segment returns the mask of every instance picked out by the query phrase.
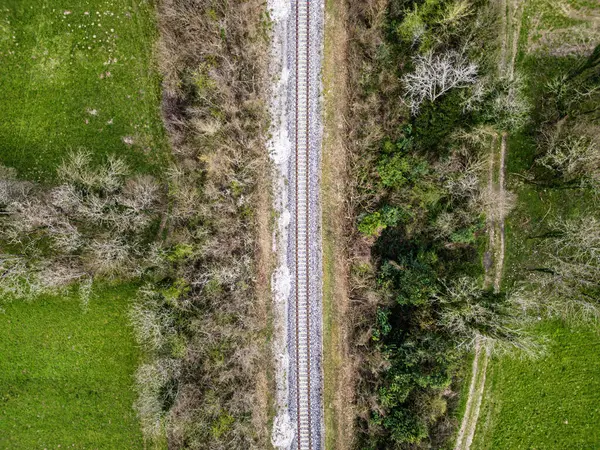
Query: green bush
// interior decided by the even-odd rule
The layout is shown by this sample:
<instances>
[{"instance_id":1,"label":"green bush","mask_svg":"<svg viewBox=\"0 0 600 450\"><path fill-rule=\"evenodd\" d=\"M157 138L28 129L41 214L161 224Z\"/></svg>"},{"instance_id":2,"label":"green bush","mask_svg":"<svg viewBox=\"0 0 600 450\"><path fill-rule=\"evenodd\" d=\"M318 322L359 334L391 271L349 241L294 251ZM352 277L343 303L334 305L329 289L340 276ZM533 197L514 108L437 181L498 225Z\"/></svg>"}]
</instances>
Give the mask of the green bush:
<instances>
[{"instance_id":1,"label":"green bush","mask_svg":"<svg viewBox=\"0 0 600 450\"><path fill-rule=\"evenodd\" d=\"M390 416L386 417L383 421L384 426L389 430L391 430L391 437L393 441L398 444L415 444L420 442L424 439L428 437L428 426L416 415L407 410L400 409L396 409Z\"/></svg>"},{"instance_id":2,"label":"green bush","mask_svg":"<svg viewBox=\"0 0 600 450\"><path fill-rule=\"evenodd\" d=\"M455 232L451 234L450 239L451 242L461 244L472 244L476 242L476 236L475 234L478 228L477 226L471 226L469 227L460 229Z\"/></svg>"}]
</instances>

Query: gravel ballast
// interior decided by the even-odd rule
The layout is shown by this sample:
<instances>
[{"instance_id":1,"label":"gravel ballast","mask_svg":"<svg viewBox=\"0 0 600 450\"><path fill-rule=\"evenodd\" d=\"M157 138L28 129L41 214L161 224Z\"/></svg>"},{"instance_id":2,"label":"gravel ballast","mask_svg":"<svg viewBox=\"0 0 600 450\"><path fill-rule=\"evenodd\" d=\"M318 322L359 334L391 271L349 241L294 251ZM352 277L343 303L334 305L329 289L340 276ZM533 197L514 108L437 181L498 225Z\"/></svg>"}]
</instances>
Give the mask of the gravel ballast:
<instances>
[{"instance_id":1,"label":"gravel ballast","mask_svg":"<svg viewBox=\"0 0 600 450\"><path fill-rule=\"evenodd\" d=\"M273 287L275 311L275 337L274 342L277 367L277 390L278 413L274 423L272 441L276 448L303 448L323 449L322 359L322 288L321 215L319 197L320 165L322 136L321 107L321 66L324 4L322 0L309 1L309 29L300 35L299 43L305 43L308 30L309 47L302 44L300 48L308 62L309 72L303 71L303 62L299 68L299 83L308 76L308 89L300 94L304 105L299 114L308 114L308 136L305 128L298 133L307 145L298 147L300 160L307 171L302 170L296 187L296 123L297 50L296 1L270 0L269 5L274 26L272 72L274 76L271 110L273 122L271 148L272 159L276 167L275 206L279 216L274 245L278 255L278 268L273 275ZM301 293L308 291L309 326L301 313L297 329L296 307L296 289ZM300 431L300 445L298 445L298 379L300 387L301 428L307 427L306 406L310 405L310 442L306 438L306 429ZM297 336L308 334L310 338L309 352L302 345L298 351ZM305 367L310 367L310 384L306 393L303 387ZM297 190L301 193L300 218L296 217ZM299 237L303 250L297 253L297 222L300 229ZM296 286L296 270L300 275L300 285ZM308 222L305 221L304 208L308 209ZM295 262L299 254L301 261L298 269ZM310 361L305 361L306 354L310 354ZM304 166L304 155L309 159Z\"/></svg>"}]
</instances>

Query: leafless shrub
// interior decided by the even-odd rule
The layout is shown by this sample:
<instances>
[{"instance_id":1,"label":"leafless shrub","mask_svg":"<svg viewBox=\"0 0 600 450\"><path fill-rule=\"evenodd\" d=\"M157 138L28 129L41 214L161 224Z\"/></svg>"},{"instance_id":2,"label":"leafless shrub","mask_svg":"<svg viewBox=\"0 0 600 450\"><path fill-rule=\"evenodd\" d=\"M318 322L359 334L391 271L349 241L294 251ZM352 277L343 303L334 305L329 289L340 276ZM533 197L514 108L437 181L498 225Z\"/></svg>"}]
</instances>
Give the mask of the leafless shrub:
<instances>
[{"instance_id":1,"label":"leafless shrub","mask_svg":"<svg viewBox=\"0 0 600 450\"><path fill-rule=\"evenodd\" d=\"M15 255L8 255L4 254L0 256L0 268L2 275L0 279L0 290L3 296L7 296L19 299L26 298L30 295L35 296L40 290L34 275L35 271L39 270L36 263Z\"/></svg>"},{"instance_id":2,"label":"leafless shrub","mask_svg":"<svg viewBox=\"0 0 600 450\"><path fill-rule=\"evenodd\" d=\"M57 219L50 208L42 201L35 197L29 197L20 202L13 202L10 213L6 218L11 219L9 224L2 231L3 235L8 237L14 243L21 242L29 237L28 235L38 229L50 229L55 224Z\"/></svg>"},{"instance_id":3,"label":"leafless shrub","mask_svg":"<svg viewBox=\"0 0 600 450\"><path fill-rule=\"evenodd\" d=\"M427 100L432 102L454 88L463 88L477 81L477 65L469 62L463 55L454 51L449 51L443 54L434 54L430 51L424 55L417 55L412 59L416 70L403 76L402 80L405 85L407 100L413 114L417 114L422 103Z\"/></svg>"},{"instance_id":4,"label":"leafless shrub","mask_svg":"<svg viewBox=\"0 0 600 450\"><path fill-rule=\"evenodd\" d=\"M186 170L174 166L170 168L167 174L169 179L170 186L169 193L173 203L173 207L171 211L171 216L175 219L183 221L188 220L198 215L201 199L199 190L193 181L196 178L191 175L187 178Z\"/></svg>"},{"instance_id":5,"label":"leafless shrub","mask_svg":"<svg viewBox=\"0 0 600 450\"><path fill-rule=\"evenodd\" d=\"M103 164L97 174L97 185L102 191L111 193L115 192L123 186L126 177L129 173L129 169L126 163L121 159L113 155L109 155L106 164Z\"/></svg>"},{"instance_id":6,"label":"leafless shrub","mask_svg":"<svg viewBox=\"0 0 600 450\"><path fill-rule=\"evenodd\" d=\"M588 22L577 26L553 30L544 30L540 40L536 43L530 43L529 51L544 54L561 57L577 55L580 56L589 56L597 45L600 34L598 27L590 27Z\"/></svg>"},{"instance_id":7,"label":"leafless shrub","mask_svg":"<svg viewBox=\"0 0 600 450\"><path fill-rule=\"evenodd\" d=\"M448 158L439 162L436 167L436 171L446 177L442 184L449 194L451 198L458 200L467 200L476 198L481 188L480 180L485 164L479 153L471 151L463 147L459 147L458 149L452 152Z\"/></svg>"},{"instance_id":8,"label":"leafless shrub","mask_svg":"<svg viewBox=\"0 0 600 450\"><path fill-rule=\"evenodd\" d=\"M88 189L94 189L110 193L114 192L123 186L124 178L128 175L129 170L125 162L121 159L113 155L109 155L106 163L99 167L95 168L92 162L91 154L83 149L70 154L62 163L58 170L59 177L64 181Z\"/></svg>"},{"instance_id":9,"label":"leafless shrub","mask_svg":"<svg viewBox=\"0 0 600 450\"><path fill-rule=\"evenodd\" d=\"M483 107L485 98L489 94L491 89L489 79L485 78L479 78L473 85L470 89L463 91L463 112L471 112L480 110Z\"/></svg>"},{"instance_id":10,"label":"leafless shrub","mask_svg":"<svg viewBox=\"0 0 600 450\"><path fill-rule=\"evenodd\" d=\"M492 118L502 130L515 131L523 128L529 119L531 110L531 106L524 91L525 89L525 81L522 74L518 73L511 79L502 79L500 83L500 88L492 104Z\"/></svg>"},{"instance_id":11,"label":"leafless shrub","mask_svg":"<svg viewBox=\"0 0 600 450\"><path fill-rule=\"evenodd\" d=\"M141 365L138 369L135 376L138 395L135 406L140 418L144 434L151 439L157 439L164 435L164 430L166 426L166 417L169 411L164 411L163 406L165 402L165 395L174 395L174 393L168 391L165 387L169 386L170 382L177 379L180 375L181 367L181 361L170 358L159 358L151 362Z\"/></svg>"},{"instance_id":12,"label":"leafless shrub","mask_svg":"<svg viewBox=\"0 0 600 450\"><path fill-rule=\"evenodd\" d=\"M55 260L46 261L39 259L27 258L23 256L5 254L0 256L0 270L2 274L0 281L0 293L4 296L19 300L32 299L42 294L54 294L62 292L67 287L85 275L78 267Z\"/></svg>"},{"instance_id":13,"label":"leafless shrub","mask_svg":"<svg viewBox=\"0 0 600 450\"><path fill-rule=\"evenodd\" d=\"M516 205L516 197L514 193L506 190L502 192L492 189L482 189L478 197L473 200L478 205L477 208L481 211L493 211L496 218L497 217L507 217L509 213L513 210Z\"/></svg>"},{"instance_id":14,"label":"leafless shrub","mask_svg":"<svg viewBox=\"0 0 600 450\"><path fill-rule=\"evenodd\" d=\"M70 184L63 184L51 190L50 196L50 200L53 206L68 215L77 214L81 206L83 200L74 185Z\"/></svg>"},{"instance_id":15,"label":"leafless shrub","mask_svg":"<svg viewBox=\"0 0 600 450\"><path fill-rule=\"evenodd\" d=\"M480 125L466 130L461 128L454 132L452 136L454 141L466 143L477 148L482 148L489 145L493 137L497 135L497 131L490 126Z\"/></svg>"},{"instance_id":16,"label":"leafless shrub","mask_svg":"<svg viewBox=\"0 0 600 450\"><path fill-rule=\"evenodd\" d=\"M75 252L84 246L84 237L80 232L76 226L75 226L67 220L62 220L58 226L51 232L52 245L59 253L66 254Z\"/></svg>"},{"instance_id":17,"label":"leafless shrub","mask_svg":"<svg viewBox=\"0 0 600 450\"><path fill-rule=\"evenodd\" d=\"M548 105L543 111L546 121L551 122L563 119L568 115L575 117L579 115L581 111L579 111L580 106L589 102L594 101L600 91L600 87L593 83L580 82L573 80L566 73L557 76L548 81L545 86L547 92L546 97L553 103Z\"/></svg>"},{"instance_id":18,"label":"leafless shrub","mask_svg":"<svg viewBox=\"0 0 600 450\"><path fill-rule=\"evenodd\" d=\"M134 276L139 274L148 248L141 238L150 223L156 218L160 194L157 183L149 177L136 177L125 183L126 166L117 158L109 157L104 165L94 166L88 153L80 151L70 155L60 167L59 172L64 182L46 192L42 187L13 180L11 187L4 190L7 205L5 213L1 217L0 238L20 247L20 256L5 259L5 264L9 264L3 290L16 297L35 296L45 292L55 292L78 281L91 280L95 277ZM53 252L52 256L38 248L40 243L51 246ZM80 293L85 297L90 293L88 289L82 289ZM19 277L23 279L19 288Z\"/></svg>"},{"instance_id":19,"label":"leafless shrub","mask_svg":"<svg viewBox=\"0 0 600 450\"><path fill-rule=\"evenodd\" d=\"M447 238L459 228L461 224L461 220L458 218L456 213L451 212L447 211L442 211L436 218L433 226L434 230L435 237L439 239L442 238Z\"/></svg>"},{"instance_id":20,"label":"leafless shrub","mask_svg":"<svg viewBox=\"0 0 600 450\"><path fill-rule=\"evenodd\" d=\"M441 23L447 26L454 24L469 16L473 13L473 6L469 0L456 0L458 1L451 2L447 4L441 19Z\"/></svg>"},{"instance_id":21,"label":"leafless shrub","mask_svg":"<svg viewBox=\"0 0 600 450\"><path fill-rule=\"evenodd\" d=\"M88 306L90 301L94 294L93 289L93 279L90 277L84 277L78 280L78 292L81 303L85 310Z\"/></svg>"},{"instance_id":22,"label":"leafless shrub","mask_svg":"<svg viewBox=\"0 0 600 450\"><path fill-rule=\"evenodd\" d=\"M152 177L148 175L134 177L126 182L122 193L119 199L119 202L137 212L145 210L155 205L159 199L160 188L156 180Z\"/></svg>"},{"instance_id":23,"label":"leafless shrub","mask_svg":"<svg viewBox=\"0 0 600 450\"><path fill-rule=\"evenodd\" d=\"M154 290L153 286L147 285L140 290L138 294L138 300L130 311L129 315L135 331L138 342L145 347L149 354L155 354L162 350L167 343L168 339L176 334L174 311L164 306L164 300L159 293Z\"/></svg>"},{"instance_id":24,"label":"leafless shrub","mask_svg":"<svg viewBox=\"0 0 600 450\"><path fill-rule=\"evenodd\" d=\"M64 180L80 184L84 186L90 186L94 184L95 176L90 170L91 162L91 155L88 151L80 150L76 152L72 152L69 156L58 168L58 176Z\"/></svg>"},{"instance_id":25,"label":"leafless shrub","mask_svg":"<svg viewBox=\"0 0 600 450\"><path fill-rule=\"evenodd\" d=\"M15 169L0 165L0 210L10 209L14 202L19 202L24 200L30 192L33 187L31 183L23 181L17 179L17 174Z\"/></svg>"},{"instance_id":26,"label":"leafless shrub","mask_svg":"<svg viewBox=\"0 0 600 450\"><path fill-rule=\"evenodd\" d=\"M80 280L85 274L83 270L75 264L69 264L59 260L53 260L55 261L44 262L42 267L37 276L40 286L39 292L52 293L61 292L64 288L69 286Z\"/></svg>"},{"instance_id":27,"label":"leafless shrub","mask_svg":"<svg viewBox=\"0 0 600 450\"><path fill-rule=\"evenodd\" d=\"M538 163L547 168L560 174L567 182L578 179L587 178L600 181L600 146L595 138L587 134L590 129L594 131L594 127L587 127L578 127L573 133L567 132L563 132L559 129L554 129L546 132L541 139L540 146L544 153L542 157L538 159Z\"/></svg>"},{"instance_id":28,"label":"leafless shrub","mask_svg":"<svg viewBox=\"0 0 600 450\"><path fill-rule=\"evenodd\" d=\"M115 276L122 275L129 272L129 265L133 262L131 245L122 237L118 236L113 237L107 236L108 237L93 240L88 246L87 259L87 265L93 272L103 276Z\"/></svg>"}]
</instances>

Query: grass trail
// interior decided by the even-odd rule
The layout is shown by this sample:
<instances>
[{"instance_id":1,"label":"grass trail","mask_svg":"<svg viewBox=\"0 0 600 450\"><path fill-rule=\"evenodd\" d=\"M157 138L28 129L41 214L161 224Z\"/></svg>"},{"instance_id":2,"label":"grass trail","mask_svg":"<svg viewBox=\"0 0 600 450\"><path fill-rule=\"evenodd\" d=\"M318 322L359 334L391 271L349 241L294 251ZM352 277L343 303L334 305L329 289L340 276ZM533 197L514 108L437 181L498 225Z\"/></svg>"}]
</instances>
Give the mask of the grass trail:
<instances>
[{"instance_id":1,"label":"grass trail","mask_svg":"<svg viewBox=\"0 0 600 450\"><path fill-rule=\"evenodd\" d=\"M505 217L508 210L506 205L508 201L506 189L506 165L508 146L508 132L504 131L495 135L492 141L489 159L488 182L488 189L497 201L491 204L487 213L488 253L493 261L492 267L488 267L484 258L485 279L484 284L485 288L493 287L494 292L500 291L504 266L506 244ZM470 450L474 438L478 422L485 390L487 369L491 350L482 340L477 342L465 411L455 443L455 450ZM512 80L514 76L514 68L518 47L517 45L521 27L522 6L518 0L503 0L499 2L502 20L503 29L499 67L500 75Z\"/></svg>"}]
</instances>

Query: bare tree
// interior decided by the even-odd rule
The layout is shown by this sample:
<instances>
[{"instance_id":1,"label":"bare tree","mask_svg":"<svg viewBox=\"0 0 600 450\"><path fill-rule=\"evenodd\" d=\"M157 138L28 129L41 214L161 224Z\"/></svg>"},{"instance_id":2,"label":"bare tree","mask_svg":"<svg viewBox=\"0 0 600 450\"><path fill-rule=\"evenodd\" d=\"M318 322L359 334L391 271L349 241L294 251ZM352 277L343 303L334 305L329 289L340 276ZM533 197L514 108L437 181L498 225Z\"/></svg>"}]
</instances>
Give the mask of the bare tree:
<instances>
[{"instance_id":1,"label":"bare tree","mask_svg":"<svg viewBox=\"0 0 600 450\"><path fill-rule=\"evenodd\" d=\"M583 132L582 127L578 127L573 133L564 133L559 129L555 129L544 134L540 146L546 153L538 159L538 163L549 169L560 173L566 182L583 178L600 181L600 147L596 139Z\"/></svg>"},{"instance_id":2,"label":"bare tree","mask_svg":"<svg viewBox=\"0 0 600 450\"><path fill-rule=\"evenodd\" d=\"M417 114L422 103L427 100L432 102L454 88L463 88L476 82L478 69L477 65L469 62L464 56L454 50L440 55L434 55L432 51L422 55L418 55L413 58L415 68L414 72L408 73L402 78L406 91L407 101L413 114Z\"/></svg>"},{"instance_id":3,"label":"bare tree","mask_svg":"<svg viewBox=\"0 0 600 450\"><path fill-rule=\"evenodd\" d=\"M96 239L91 242L86 253L88 261L88 265L94 273L106 276L113 276L122 275L129 273L129 269L134 260L132 246L121 236L108 236L103 239Z\"/></svg>"},{"instance_id":4,"label":"bare tree","mask_svg":"<svg viewBox=\"0 0 600 450\"><path fill-rule=\"evenodd\" d=\"M525 331L523 325L528 321L528 317L522 314L517 310L500 294L495 294L488 290L482 289L475 278L463 277L445 284L441 292L434 295L434 301L440 304L438 319L438 325L445 329L456 339L458 347L468 350L472 350L477 339L485 340L495 352L514 354L521 356L533 357L541 354L542 346L530 334Z\"/></svg>"},{"instance_id":5,"label":"bare tree","mask_svg":"<svg viewBox=\"0 0 600 450\"><path fill-rule=\"evenodd\" d=\"M513 294L514 302L525 310L535 311L556 317L578 320L600 320L600 221L594 217L586 217L581 219L559 220L552 225L554 232L542 242L541 246L543 266L532 272L525 282Z\"/></svg>"}]
</instances>

